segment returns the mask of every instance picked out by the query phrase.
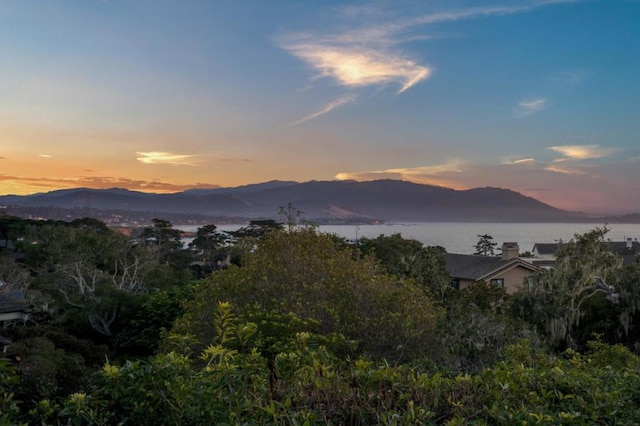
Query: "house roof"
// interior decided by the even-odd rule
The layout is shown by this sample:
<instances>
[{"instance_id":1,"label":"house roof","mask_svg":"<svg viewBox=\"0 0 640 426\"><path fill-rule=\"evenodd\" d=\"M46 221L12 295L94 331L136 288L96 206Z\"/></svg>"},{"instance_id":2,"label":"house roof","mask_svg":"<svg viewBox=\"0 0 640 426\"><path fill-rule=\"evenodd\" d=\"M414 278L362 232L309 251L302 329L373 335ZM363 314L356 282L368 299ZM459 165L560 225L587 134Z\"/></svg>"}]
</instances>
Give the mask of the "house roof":
<instances>
[{"instance_id":1,"label":"house roof","mask_svg":"<svg viewBox=\"0 0 640 426\"><path fill-rule=\"evenodd\" d=\"M623 252L628 249L628 243L632 251L636 253L640 253L640 241L633 241L610 241L606 242L608 249L613 252ZM554 255L558 250L561 243L536 243L533 247L533 251L537 251L538 254L543 255Z\"/></svg>"},{"instance_id":2,"label":"house roof","mask_svg":"<svg viewBox=\"0 0 640 426\"><path fill-rule=\"evenodd\" d=\"M559 243L536 243L533 247L533 251L537 251L540 255L552 255L556 253L558 249Z\"/></svg>"},{"instance_id":3,"label":"house roof","mask_svg":"<svg viewBox=\"0 0 640 426\"><path fill-rule=\"evenodd\" d=\"M13 241L4 239L0 239L0 249L5 248L11 250L15 250L15 247Z\"/></svg>"},{"instance_id":4,"label":"house roof","mask_svg":"<svg viewBox=\"0 0 640 426\"><path fill-rule=\"evenodd\" d=\"M541 270L536 266L517 258L505 260L500 257L446 253L445 256L447 270L453 278L478 281L487 279L501 272L517 267L522 267L530 270L533 272Z\"/></svg>"},{"instance_id":5,"label":"house roof","mask_svg":"<svg viewBox=\"0 0 640 426\"><path fill-rule=\"evenodd\" d=\"M14 292L0 291L0 314L19 312L22 313L28 313L28 306L25 301L23 292Z\"/></svg>"}]
</instances>

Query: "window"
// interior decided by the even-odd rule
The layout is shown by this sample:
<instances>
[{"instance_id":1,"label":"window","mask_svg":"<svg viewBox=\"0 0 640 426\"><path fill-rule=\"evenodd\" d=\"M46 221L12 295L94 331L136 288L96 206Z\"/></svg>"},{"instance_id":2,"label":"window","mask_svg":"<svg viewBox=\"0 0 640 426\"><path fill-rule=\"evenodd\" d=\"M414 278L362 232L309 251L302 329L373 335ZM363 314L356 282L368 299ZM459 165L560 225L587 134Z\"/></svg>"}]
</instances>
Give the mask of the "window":
<instances>
[{"instance_id":1,"label":"window","mask_svg":"<svg viewBox=\"0 0 640 426\"><path fill-rule=\"evenodd\" d=\"M490 282L491 285L494 285L500 288L504 288L504 279L500 278L496 278L498 279L491 279Z\"/></svg>"},{"instance_id":2,"label":"window","mask_svg":"<svg viewBox=\"0 0 640 426\"><path fill-rule=\"evenodd\" d=\"M539 280L538 276L534 276L532 275L526 278L527 285L527 289L530 291L532 291L534 290L538 287L539 281Z\"/></svg>"},{"instance_id":3,"label":"window","mask_svg":"<svg viewBox=\"0 0 640 426\"><path fill-rule=\"evenodd\" d=\"M459 279L453 279L450 284L452 288L458 290L460 287L460 283Z\"/></svg>"}]
</instances>

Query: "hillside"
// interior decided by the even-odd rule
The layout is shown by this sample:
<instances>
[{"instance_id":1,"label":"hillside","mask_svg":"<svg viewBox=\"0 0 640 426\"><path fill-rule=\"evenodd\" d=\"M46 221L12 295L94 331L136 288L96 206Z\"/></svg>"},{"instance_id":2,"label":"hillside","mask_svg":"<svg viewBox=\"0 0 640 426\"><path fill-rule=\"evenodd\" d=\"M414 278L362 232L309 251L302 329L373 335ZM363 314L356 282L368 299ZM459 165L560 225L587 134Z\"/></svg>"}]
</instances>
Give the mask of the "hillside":
<instances>
[{"instance_id":1,"label":"hillside","mask_svg":"<svg viewBox=\"0 0 640 426\"><path fill-rule=\"evenodd\" d=\"M325 221L351 219L391 221L415 221L539 222L574 220L583 219L583 215L558 209L508 189L494 188L478 188L467 190L459 190L394 180L379 180L366 182L346 181L312 181L303 183L274 181L232 188L195 189L173 194L145 193L116 188L104 190L81 188L23 196L9 195L0 197L0 206L13 209L20 208L40 210L44 208L107 211L126 216L127 212L150 212L159 216L166 214L187 216L255 218L276 217L280 207L290 203L303 212L305 218Z\"/></svg>"}]
</instances>

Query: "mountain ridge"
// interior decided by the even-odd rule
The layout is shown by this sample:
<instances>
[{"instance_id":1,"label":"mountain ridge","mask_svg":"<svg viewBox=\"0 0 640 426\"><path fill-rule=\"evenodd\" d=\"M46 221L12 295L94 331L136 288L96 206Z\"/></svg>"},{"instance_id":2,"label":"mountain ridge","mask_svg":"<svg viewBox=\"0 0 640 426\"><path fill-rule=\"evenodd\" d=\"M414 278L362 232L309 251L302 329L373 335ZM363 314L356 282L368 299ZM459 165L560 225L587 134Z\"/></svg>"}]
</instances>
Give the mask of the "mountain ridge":
<instances>
[{"instance_id":1,"label":"mountain ridge","mask_svg":"<svg viewBox=\"0 0 640 426\"><path fill-rule=\"evenodd\" d=\"M92 211L145 212L212 217L265 218L276 218L281 207L291 204L302 212L304 217L313 220L329 221L345 219L394 222L405 221L424 222L541 222L583 221L594 218L581 213L559 209L510 189L491 187L457 190L440 186L421 184L398 180L385 179L370 181L309 181L300 183L291 181L275 181L225 188L192 189L168 194L141 192L120 188L100 189L82 188L66 189L24 196L12 195L0 196L0 206L15 208L28 208L87 209ZM628 220L635 220L638 214L625 215Z\"/></svg>"}]
</instances>

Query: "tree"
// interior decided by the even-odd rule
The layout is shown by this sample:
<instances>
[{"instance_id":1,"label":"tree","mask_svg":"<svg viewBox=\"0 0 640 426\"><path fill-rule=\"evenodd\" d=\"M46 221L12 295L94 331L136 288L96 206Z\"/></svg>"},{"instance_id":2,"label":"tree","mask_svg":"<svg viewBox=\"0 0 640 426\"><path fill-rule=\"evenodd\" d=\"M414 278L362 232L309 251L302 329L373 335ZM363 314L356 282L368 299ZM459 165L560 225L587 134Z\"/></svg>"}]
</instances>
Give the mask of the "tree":
<instances>
[{"instance_id":1,"label":"tree","mask_svg":"<svg viewBox=\"0 0 640 426\"><path fill-rule=\"evenodd\" d=\"M281 206L279 210L279 214L288 231L291 232L298 226L299 226L301 221L301 217L304 212L295 207L292 203L288 203L287 207Z\"/></svg>"},{"instance_id":2,"label":"tree","mask_svg":"<svg viewBox=\"0 0 640 426\"><path fill-rule=\"evenodd\" d=\"M284 225L271 219L265 219L263 220L251 220L248 226L237 229L239 230L228 232L236 238L251 238L260 239L265 237L271 232L284 230Z\"/></svg>"},{"instance_id":3,"label":"tree","mask_svg":"<svg viewBox=\"0 0 640 426\"><path fill-rule=\"evenodd\" d=\"M0 291L23 290L23 291L27 289L32 279L30 273L23 265L16 262L13 256L0 252Z\"/></svg>"},{"instance_id":4,"label":"tree","mask_svg":"<svg viewBox=\"0 0 640 426\"><path fill-rule=\"evenodd\" d=\"M118 338L120 348L126 349L129 354L133 353L137 355L151 355L156 351L161 341L161 337L163 332L171 328L173 322L182 311L181 306L181 302L185 299L185 295L179 292L174 292L159 291L149 294L136 312L133 318L127 325Z\"/></svg>"},{"instance_id":5,"label":"tree","mask_svg":"<svg viewBox=\"0 0 640 426\"><path fill-rule=\"evenodd\" d=\"M311 228L300 228L287 233L272 232L259 244L256 251L248 255L242 267L231 267L207 278L195 288L193 301L185 304L185 314L177 321L173 331L181 335L192 334L202 343L215 334L211 314L218 302L230 302L242 314L249 312L275 313L280 316L292 313L301 319L318 322L316 332L323 335L341 335L358 343L358 350L377 358L383 357L393 360L409 358L433 346L435 319L440 313L431 300L413 281L387 275L373 258L367 256L362 259L354 260L350 249L337 245L333 236L317 233Z\"/></svg>"},{"instance_id":6,"label":"tree","mask_svg":"<svg viewBox=\"0 0 640 426\"><path fill-rule=\"evenodd\" d=\"M229 232L235 239L229 250L231 263L240 266L244 258L254 250L259 241L263 239L273 232L281 232L285 229L283 224L271 219L255 220L250 221L248 226L240 228L238 230Z\"/></svg>"},{"instance_id":7,"label":"tree","mask_svg":"<svg viewBox=\"0 0 640 426\"><path fill-rule=\"evenodd\" d=\"M33 269L41 289L57 297L66 305L81 310L86 316L92 328L110 339L113 334L111 327L120 314L126 298L130 295L146 291L146 277L157 264L148 246L134 244L125 236L112 231L83 226L79 227L66 225L48 225L32 228L27 235L24 246L29 248L26 254L28 263Z\"/></svg>"},{"instance_id":8,"label":"tree","mask_svg":"<svg viewBox=\"0 0 640 426\"><path fill-rule=\"evenodd\" d=\"M139 239L141 243L157 248L157 258L159 263L165 264L169 264L177 268L187 268L190 262L186 253L183 248L182 235L182 231L174 228L170 221L154 218L152 227L147 227L143 229Z\"/></svg>"},{"instance_id":9,"label":"tree","mask_svg":"<svg viewBox=\"0 0 640 426\"><path fill-rule=\"evenodd\" d=\"M520 311L522 317L540 325L547 333L552 343L559 348L576 347L575 331L584 315L586 304L598 298L613 297L615 290L606 283L613 279L620 271L622 259L610 251L605 237L609 228L598 228L583 234L576 234L572 240L560 244L554 268L543 272L539 278L539 285L532 292L518 296L516 306Z\"/></svg>"},{"instance_id":10,"label":"tree","mask_svg":"<svg viewBox=\"0 0 640 426\"><path fill-rule=\"evenodd\" d=\"M486 234L482 235L478 235L479 239L478 244L474 245L475 251L474 255L494 256L494 249L497 243L493 242L493 236Z\"/></svg>"},{"instance_id":11,"label":"tree","mask_svg":"<svg viewBox=\"0 0 640 426\"><path fill-rule=\"evenodd\" d=\"M362 238L359 243L359 247L362 253L375 256L389 273L404 278L413 279L421 286L430 291L432 295L442 300L451 288L450 284L451 279L446 269L446 262L444 256L444 249L440 247L426 247L419 241L412 239L406 239L397 233L390 236L381 235L374 239Z\"/></svg>"},{"instance_id":12,"label":"tree","mask_svg":"<svg viewBox=\"0 0 640 426\"><path fill-rule=\"evenodd\" d=\"M189 245L189 247L197 251L196 257L201 259L206 270L210 271L216 269L218 269L215 258L217 254L219 254L221 248L229 244L231 240L227 234L222 232L218 231L216 225L210 224L197 229L196 237L194 239Z\"/></svg>"}]
</instances>

